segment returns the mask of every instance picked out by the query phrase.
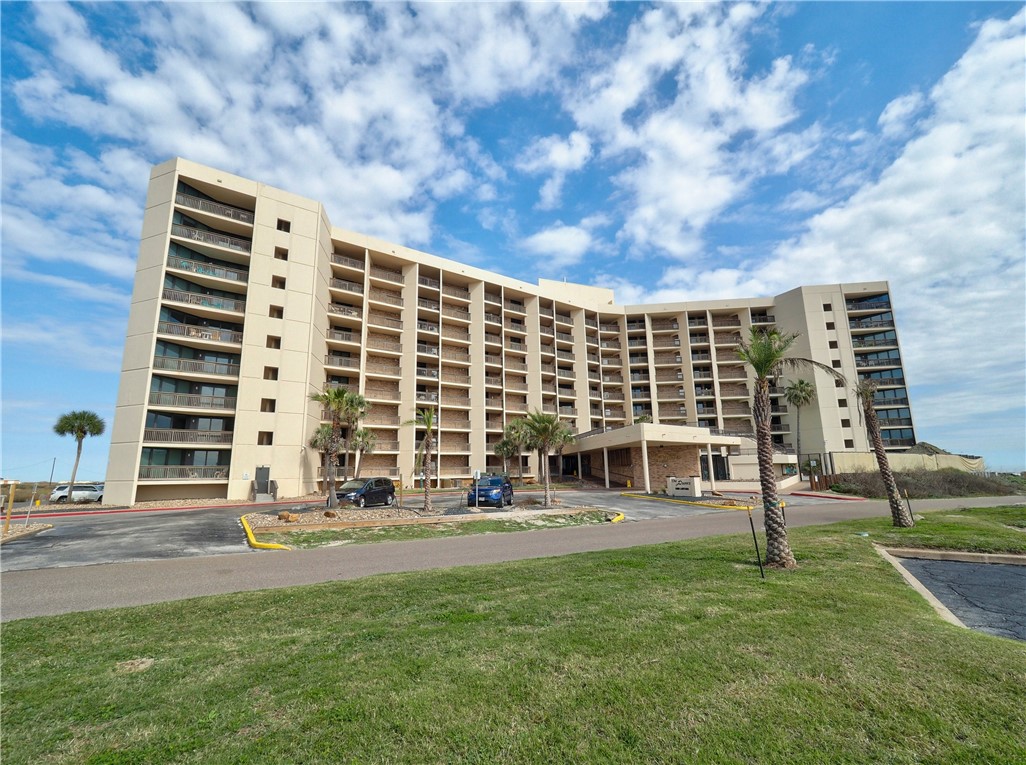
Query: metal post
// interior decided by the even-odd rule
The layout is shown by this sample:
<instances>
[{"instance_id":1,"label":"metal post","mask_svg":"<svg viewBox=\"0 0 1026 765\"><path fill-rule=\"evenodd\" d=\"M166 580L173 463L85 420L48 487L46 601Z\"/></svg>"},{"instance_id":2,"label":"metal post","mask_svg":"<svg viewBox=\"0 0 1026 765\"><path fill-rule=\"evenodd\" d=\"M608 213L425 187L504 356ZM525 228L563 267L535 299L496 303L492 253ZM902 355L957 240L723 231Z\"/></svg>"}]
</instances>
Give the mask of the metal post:
<instances>
[{"instance_id":1,"label":"metal post","mask_svg":"<svg viewBox=\"0 0 1026 765\"><path fill-rule=\"evenodd\" d=\"M603 466L605 482L605 488L608 489L610 488L609 472L608 449L607 447L603 447L602 451L603 455Z\"/></svg>"},{"instance_id":2,"label":"metal post","mask_svg":"<svg viewBox=\"0 0 1026 765\"><path fill-rule=\"evenodd\" d=\"M761 554L759 547L751 510L749 507L748 511L748 515L752 532L753 540L756 552L761 578L765 581L765 575L761 559Z\"/></svg>"}]
</instances>

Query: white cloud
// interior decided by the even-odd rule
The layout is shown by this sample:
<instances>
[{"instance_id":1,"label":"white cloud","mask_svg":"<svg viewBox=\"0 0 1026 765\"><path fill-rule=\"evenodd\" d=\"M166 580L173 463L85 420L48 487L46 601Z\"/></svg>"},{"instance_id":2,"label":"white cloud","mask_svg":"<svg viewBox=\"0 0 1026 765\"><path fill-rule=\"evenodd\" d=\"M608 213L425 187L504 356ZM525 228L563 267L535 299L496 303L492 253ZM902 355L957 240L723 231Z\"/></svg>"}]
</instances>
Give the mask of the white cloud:
<instances>
[{"instance_id":1,"label":"white cloud","mask_svg":"<svg viewBox=\"0 0 1026 765\"><path fill-rule=\"evenodd\" d=\"M573 131L565 140L556 135L540 138L529 145L517 160L517 168L528 173L553 173L542 186L538 208L543 209L552 209L558 206L566 175L570 172L579 170L586 164L592 153L591 143L586 134L580 131Z\"/></svg>"},{"instance_id":2,"label":"white cloud","mask_svg":"<svg viewBox=\"0 0 1026 765\"><path fill-rule=\"evenodd\" d=\"M913 118L926 107L926 99L920 92L914 92L896 98L888 103L878 119L878 124L886 137L895 137L906 133L910 128Z\"/></svg>"},{"instance_id":3,"label":"white cloud","mask_svg":"<svg viewBox=\"0 0 1026 765\"><path fill-rule=\"evenodd\" d=\"M558 221L554 226L536 233L524 239L521 244L526 251L545 257L538 262L539 269L547 274L578 263L593 246L592 235L586 230L578 226L568 226Z\"/></svg>"}]
</instances>

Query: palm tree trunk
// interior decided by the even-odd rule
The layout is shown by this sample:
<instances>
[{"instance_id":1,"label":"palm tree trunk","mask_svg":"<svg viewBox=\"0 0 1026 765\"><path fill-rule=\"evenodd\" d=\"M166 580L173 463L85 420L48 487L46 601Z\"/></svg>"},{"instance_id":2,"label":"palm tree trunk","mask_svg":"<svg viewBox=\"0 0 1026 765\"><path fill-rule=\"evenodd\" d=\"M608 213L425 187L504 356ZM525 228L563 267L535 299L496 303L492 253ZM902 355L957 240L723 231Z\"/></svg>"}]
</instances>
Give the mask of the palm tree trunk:
<instances>
[{"instance_id":1,"label":"palm tree trunk","mask_svg":"<svg viewBox=\"0 0 1026 765\"><path fill-rule=\"evenodd\" d=\"M338 502L336 494L336 486L335 479L336 469L338 465L338 453L339 437L340 433L336 422L333 417L331 438L329 442L328 469L326 472L326 481L328 489L328 508L333 509L338 507Z\"/></svg>"},{"instance_id":2,"label":"palm tree trunk","mask_svg":"<svg viewBox=\"0 0 1026 765\"><path fill-rule=\"evenodd\" d=\"M764 520L766 535L766 565L790 569L797 566L793 553L789 545L786 525L778 500L776 483L773 466L773 451L770 424L769 380L756 380L756 391L754 399L754 412L760 481L764 510Z\"/></svg>"},{"instance_id":3,"label":"palm tree trunk","mask_svg":"<svg viewBox=\"0 0 1026 765\"><path fill-rule=\"evenodd\" d=\"M517 448L517 452L516 459L517 457L518 479L518 485L522 487L523 485L523 476L522 447L518 444Z\"/></svg>"},{"instance_id":4,"label":"palm tree trunk","mask_svg":"<svg viewBox=\"0 0 1026 765\"><path fill-rule=\"evenodd\" d=\"M77 447L76 456L72 471L68 489L67 504L70 505L73 503L73 496L74 484L76 479L78 467L83 446L84 436L77 438Z\"/></svg>"},{"instance_id":5,"label":"palm tree trunk","mask_svg":"<svg viewBox=\"0 0 1026 765\"><path fill-rule=\"evenodd\" d=\"M801 406L796 406L796 426L797 430L796 437L797 464L799 481L803 480L802 479L801 443L800 438L800 412Z\"/></svg>"},{"instance_id":6,"label":"palm tree trunk","mask_svg":"<svg viewBox=\"0 0 1026 765\"><path fill-rule=\"evenodd\" d=\"M879 469L887 494L892 517L892 522L895 527L908 528L914 527L914 521L907 507L902 501L893 474L889 465L889 461L883 444L878 417L871 403L864 407L867 427L869 432Z\"/></svg>"},{"instance_id":7,"label":"palm tree trunk","mask_svg":"<svg viewBox=\"0 0 1026 765\"><path fill-rule=\"evenodd\" d=\"M424 452L424 509L425 513L429 515L433 514L433 508L431 496L431 486L433 475L432 455L433 449L433 443L429 430L426 438Z\"/></svg>"},{"instance_id":8,"label":"palm tree trunk","mask_svg":"<svg viewBox=\"0 0 1026 765\"><path fill-rule=\"evenodd\" d=\"M543 499L545 507L549 507L551 503L550 483L548 459L549 455L547 450L540 450L540 454L542 459L541 467L543 472L544 490Z\"/></svg>"}]
</instances>

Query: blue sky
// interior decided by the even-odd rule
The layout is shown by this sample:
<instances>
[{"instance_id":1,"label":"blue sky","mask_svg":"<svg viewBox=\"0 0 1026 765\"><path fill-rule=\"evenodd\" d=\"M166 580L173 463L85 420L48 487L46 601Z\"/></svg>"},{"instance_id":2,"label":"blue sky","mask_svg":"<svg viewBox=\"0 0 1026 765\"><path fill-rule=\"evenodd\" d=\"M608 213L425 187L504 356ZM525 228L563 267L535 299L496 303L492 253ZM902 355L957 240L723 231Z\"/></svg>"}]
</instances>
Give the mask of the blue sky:
<instances>
[{"instance_id":1,"label":"blue sky","mask_svg":"<svg viewBox=\"0 0 1026 765\"><path fill-rule=\"evenodd\" d=\"M890 280L919 437L955 452L982 454L993 469L1026 468L1026 192L1024 14L1022 3L576 4L232 4L4 3L2 17L2 475L23 480L45 479L56 456L58 478L70 472L74 444L51 433L60 413L91 408L111 426L149 166L179 155L323 201L334 224L523 279L553 278L612 287L620 303L772 295L801 284ZM109 438L88 439L79 475L103 478Z\"/></svg>"}]
</instances>

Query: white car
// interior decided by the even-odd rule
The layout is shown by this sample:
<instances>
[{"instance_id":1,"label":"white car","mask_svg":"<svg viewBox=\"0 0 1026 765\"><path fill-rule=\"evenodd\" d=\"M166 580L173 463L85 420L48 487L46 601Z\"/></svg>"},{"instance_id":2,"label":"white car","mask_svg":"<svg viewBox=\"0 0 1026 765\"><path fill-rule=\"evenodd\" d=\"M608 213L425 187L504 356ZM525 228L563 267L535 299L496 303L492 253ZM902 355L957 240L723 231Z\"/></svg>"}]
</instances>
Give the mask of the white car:
<instances>
[{"instance_id":1,"label":"white car","mask_svg":"<svg viewBox=\"0 0 1026 765\"><path fill-rule=\"evenodd\" d=\"M95 502L102 503L103 491L103 484L75 484L72 494L72 503ZM52 503L66 503L68 500L68 484L56 486L48 499Z\"/></svg>"}]
</instances>

